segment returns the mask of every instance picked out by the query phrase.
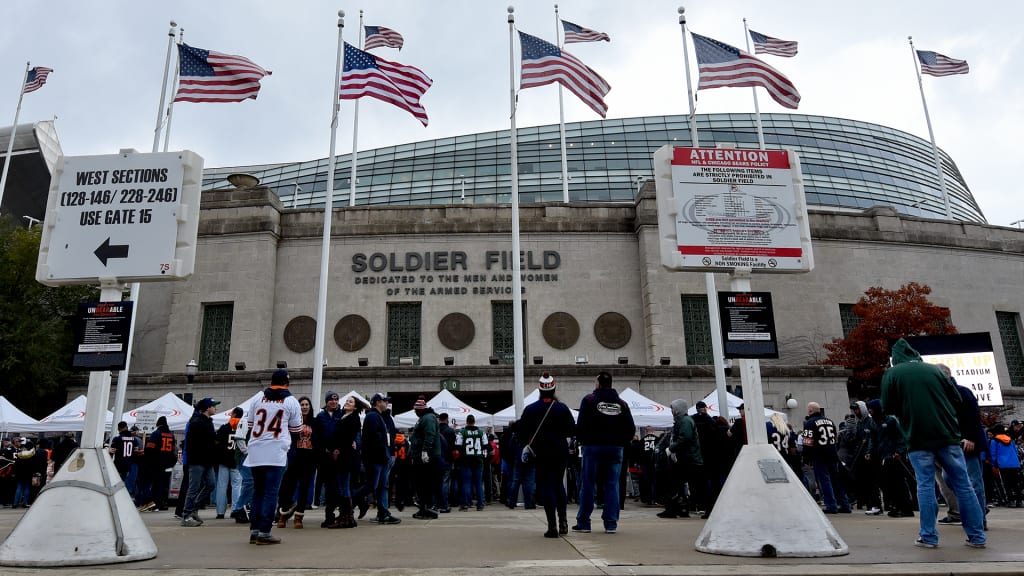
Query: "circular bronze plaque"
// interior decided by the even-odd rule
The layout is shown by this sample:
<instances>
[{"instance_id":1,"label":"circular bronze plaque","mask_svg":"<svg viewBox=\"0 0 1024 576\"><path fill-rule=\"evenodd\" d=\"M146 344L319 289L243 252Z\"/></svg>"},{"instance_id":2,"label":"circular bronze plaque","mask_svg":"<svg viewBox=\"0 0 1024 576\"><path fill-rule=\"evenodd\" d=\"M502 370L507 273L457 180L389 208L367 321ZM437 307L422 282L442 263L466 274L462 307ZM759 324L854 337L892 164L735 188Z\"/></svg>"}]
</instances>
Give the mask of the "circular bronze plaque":
<instances>
[{"instance_id":1,"label":"circular bronze plaque","mask_svg":"<svg viewBox=\"0 0 1024 576\"><path fill-rule=\"evenodd\" d=\"M370 326L366 319L359 315L352 314L341 318L336 325L334 331L334 338L337 345L343 350L347 352L354 352L360 350L368 343L371 332Z\"/></svg>"},{"instance_id":2,"label":"circular bronze plaque","mask_svg":"<svg viewBox=\"0 0 1024 576\"><path fill-rule=\"evenodd\" d=\"M629 321L623 315L616 312L607 312L598 317L595 323L594 330L595 336L598 342L607 348L612 349L618 349L626 345L631 340L631 327Z\"/></svg>"},{"instance_id":3,"label":"circular bronze plaque","mask_svg":"<svg viewBox=\"0 0 1024 576\"><path fill-rule=\"evenodd\" d=\"M580 334L580 330L578 322L571 314L563 312L555 312L548 316L543 323L542 330L543 336L546 342L555 349L567 349L574 345L578 340Z\"/></svg>"},{"instance_id":4,"label":"circular bronze plaque","mask_svg":"<svg viewBox=\"0 0 1024 576\"><path fill-rule=\"evenodd\" d=\"M288 349L297 353L303 353L313 349L315 344L316 330L316 322L314 318L307 316L297 316L290 321L286 326L284 330L284 340Z\"/></svg>"},{"instance_id":5,"label":"circular bronze plaque","mask_svg":"<svg viewBox=\"0 0 1024 576\"><path fill-rule=\"evenodd\" d=\"M460 313L452 313L447 315L439 322L437 332L439 340L444 346L451 350L461 350L470 344L474 338L475 334L475 327L471 318L464 314Z\"/></svg>"}]
</instances>

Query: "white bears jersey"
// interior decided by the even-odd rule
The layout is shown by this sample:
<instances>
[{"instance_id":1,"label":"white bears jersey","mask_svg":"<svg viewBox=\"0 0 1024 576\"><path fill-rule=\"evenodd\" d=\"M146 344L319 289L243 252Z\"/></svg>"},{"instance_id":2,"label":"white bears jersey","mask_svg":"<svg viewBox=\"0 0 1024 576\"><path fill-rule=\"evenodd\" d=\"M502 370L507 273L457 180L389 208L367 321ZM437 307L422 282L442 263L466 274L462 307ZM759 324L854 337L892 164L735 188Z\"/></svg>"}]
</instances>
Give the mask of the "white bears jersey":
<instances>
[{"instance_id":1,"label":"white bears jersey","mask_svg":"<svg viewBox=\"0 0 1024 576\"><path fill-rule=\"evenodd\" d=\"M291 443L291 433L298 433L302 426L301 408L296 398L290 394L285 395L283 390L268 388L263 395L255 398L248 411L248 424L251 432L248 444L248 452L244 465L249 467L262 466L274 466L283 467L287 465L287 456Z\"/></svg>"}]
</instances>

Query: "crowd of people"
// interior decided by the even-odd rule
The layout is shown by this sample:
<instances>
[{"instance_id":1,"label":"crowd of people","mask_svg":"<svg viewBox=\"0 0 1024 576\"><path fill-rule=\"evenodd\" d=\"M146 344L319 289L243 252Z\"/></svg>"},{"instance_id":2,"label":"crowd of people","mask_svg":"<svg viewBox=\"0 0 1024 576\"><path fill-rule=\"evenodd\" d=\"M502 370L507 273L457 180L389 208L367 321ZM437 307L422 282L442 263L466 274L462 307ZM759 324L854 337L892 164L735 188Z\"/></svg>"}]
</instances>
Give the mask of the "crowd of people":
<instances>
[{"instance_id":1,"label":"crowd of people","mask_svg":"<svg viewBox=\"0 0 1024 576\"><path fill-rule=\"evenodd\" d=\"M396 428L388 396L375 393L368 404L328 391L319 411L310 398L292 396L287 372L279 369L251 406L234 408L227 422L215 430L212 418L221 402L209 397L197 402L181 447L182 479L175 514L185 528L203 525L199 510L213 507L217 517L248 525L252 544L279 544L272 528L303 529L308 511L322 508L322 529L352 529L374 508L373 522L389 526L402 522L392 511L415 506L414 519L427 520L499 503L512 509L542 506L547 520L546 538L569 533L568 504L578 504L571 531L589 533L597 508L606 534L618 531L619 512L629 499L662 509L656 516L667 519L710 516L735 460L747 440L745 407L734 422L712 415L701 401L691 416L684 398L670 403L674 427L659 434L649 427L638 434L628 404L618 397L608 372L598 374L594 390L581 401L577 420L557 396L555 377L545 371L538 380L539 398L498 435L478 426L471 415L462 426L430 408L422 396L413 405L418 421L409 431ZM894 366L885 374L881 398L852 402L849 414L836 425L817 402L809 402L803 425L791 426L778 412L766 423L768 439L827 514L851 513L855 507L870 515L921 518L918 547L937 547L936 523L963 525L969 547L984 547L985 515L991 506L1021 507L1024 442L1020 421L984 427L974 393L954 381L946 367L927 364L902 340L893 348ZM148 437L123 422L107 448L122 479L141 511L166 511L172 472L179 457L174 435L162 416ZM76 445L69 433L52 449L21 437L5 438L0 453L0 504L26 507ZM946 516L937 520L939 499L947 505Z\"/></svg>"}]
</instances>

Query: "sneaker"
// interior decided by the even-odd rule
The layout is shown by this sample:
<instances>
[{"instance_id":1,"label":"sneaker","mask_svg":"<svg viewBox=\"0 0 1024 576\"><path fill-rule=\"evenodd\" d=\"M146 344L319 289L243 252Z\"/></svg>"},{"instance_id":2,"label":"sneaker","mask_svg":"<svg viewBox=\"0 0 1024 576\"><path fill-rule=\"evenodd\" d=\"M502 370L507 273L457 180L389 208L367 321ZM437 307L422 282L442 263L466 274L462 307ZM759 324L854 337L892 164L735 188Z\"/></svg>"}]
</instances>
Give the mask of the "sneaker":
<instances>
[{"instance_id":1,"label":"sneaker","mask_svg":"<svg viewBox=\"0 0 1024 576\"><path fill-rule=\"evenodd\" d=\"M583 527L578 524L573 526L572 526L571 530L574 532L581 533L591 533L591 529L588 527Z\"/></svg>"},{"instance_id":2,"label":"sneaker","mask_svg":"<svg viewBox=\"0 0 1024 576\"><path fill-rule=\"evenodd\" d=\"M674 512L669 510L665 510L661 512L656 514L657 517L667 519L678 518L678 515Z\"/></svg>"},{"instance_id":3,"label":"sneaker","mask_svg":"<svg viewBox=\"0 0 1024 576\"><path fill-rule=\"evenodd\" d=\"M448 513L452 512L450 507L446 507L444 508L438 509L437 512L442 513ZM460 511L466 509L464 508L460 508Z\"/></svg>"},{"instance_id":4,"label":"sneaker","mask_svg":"<svg viewBox=\"0 0 1024 576\"><path fill-rule=\"evenodd\" d=\"M882 510L877 507L873 507L863 513L866 515L870 515L875 516L880 515L882 514Z\"/></svg>"},{"instance_id":5,"label":"sneaker","mask_svg":"<svg viewBox=\"0 0 1024 576\"><path fill-rule=\"evenodd\" d=\"M378 520L380 524L396 525L401 523L401 519L397 518L390 515Z\"/></svg>"},{"instance_id":6,"label":"sneaker","mask_svg":"<svg viewBox=\"0 0 1024 576\"><path fill-rule=\"evenodd\" d=\"M235 520L236 523L243 524L249 524L250 520L244 508L232 511L231 517Z\"/></svg>"},{"instance_id":7,"label":"sneaker","mask_svg":"<svg viewBox=\"0 0 1024 576\"><path fill-rule=\"evenodd\" d=\"M938 524L949 525L961 525L962 523L961 518L955 518L948 516L946 516L936 521Z\"/></svg>"},{"instance_id":8,"label":"sneaker","mask_svg":"<svg viewBox=\"0 0 1024 576\"><path fill-rule=\"evenodd\" d=\"M225 515L223 514L217 514L216 517L216 519L225 519Z\"/></svg>"},{"instance_id":9,"label":"sneaker","mask_svg":"<svg viewBox=\"0 0 1024 576\"><path fill-rule=\"evenodd\" d=\"M982 542L972 542L969 540L965 542L965 546L972 548L981 549L986 548L986 543Z\"/></svg>"},{"instance_id":10,"label":"sneaker","mask_svg":"<svg viewBox=\"0 0 1024 576\"><path fill-rule=\"evenodd\" d=\"M363 519L366 515L369 508L369 502L365 499L363 499L359 502L358 507L359 512L357 519Z\"/></svg>"},{"instance_id":11,"label":"sneaker","mask_svg":"<svg viewBox=\"0 0 1024 576\"><path fill-rule=\"evenodd\" d=\"M197 527L202 525L202 521L195 519L197 518L190 517L181 521L180 525L183 527Z\"/></svg>"},{"instance_id":12,"label":"sneaker","mask_svg":"<svg viewBox=\"0 0 1024 576\"><path fill-rule=\"evenodd\" d=\"M158 507L155 502L151 501L138 507L139 512L146 512L154 510Z\"/></svg>"},{"instance_id":13,"label":"sneaker","mask_svg":"<svg viewBox=\"0 0 1024 576\"><path fill-rule=\"evenodd\" d=\"M605 528L604 532L607 534L614 534L617 532L616 528Z\"/></svg>"},{"instance_id":14,"label":"sneaker","mask_svg":"<svg viewBox=\"0 0 1024 576\"><path fill-rule=\"evenodd\" d=\"M484 507L483 506L479 506L475 509L478 511L483 511L484 509Z\"/></svg>"},{"instance_id":15,"label":"sneaker","mask_svg":"<svg viewBox=\"0 0 1024 576\"><path fill-rule=\"evenodd\" d=\"M196 512L193 512L190 517L190 518L196 522L201 526L204 522L198 515Z\"/></svg>"},{"instance_id":16,"label":"sneaker","mask_svg":"<svg viewBox=\"0 0 1024 576\"><path fill-rule=\"evenodd\" d=\"M933 549L938 547L938 543L927 542L919 538L915 540L914 545L918 547Z\"/></svg>"},{"instance_id":17,"label":"sneaker","mask_svg":"<svg viewBox=\"0 0 1024 576\"><path fill-rule=\"evenodd\" d=\"M257 541L258 537L258 532L256 531L251 531L250 534L249 543L254 545Z\"/></svg>"},{"instance_id":18,"label":"sneaker","mask_svg":"<svg viewBox=\"0 0 1024 576\"><path fill-rule=\"evenodd\" d=\"M180 514L176 513L173 514L173 519L178 520L183 520L183 518Z\"/></svg>"},{"instance_id":19,"label":"sneaker","mask_svg":"<svg viewBox=\"0 0 1024 576\"><path fill-rule=\"evenodd\" d=\"M421 511L413 514L413 518L418 519L425 520L429 520L436 519L436 516L432 516Z\"/></svg>"},{"instance_id":20,"label":"sneaker","mask_svg":"<svg viewBox=\"0 0 1024 576\"><path fill-rule=\"evenodd\" d=\"M464 505L459 507L459 512L466 511L470 508L469 507ZM444 510L441 511L444 512Z\"/></svg>"},{"instance_id":21,"label":"sneaker","mask_svg":"<svg viewBox=\"0 0 1024 576\"><path fill-rule=\"evenodd\" d=\"M272 535L266 534L268 535L263 535L257 536L256 541L256 545L272 545L281 543L281 539Z\"/></svg>"}]
</instances>

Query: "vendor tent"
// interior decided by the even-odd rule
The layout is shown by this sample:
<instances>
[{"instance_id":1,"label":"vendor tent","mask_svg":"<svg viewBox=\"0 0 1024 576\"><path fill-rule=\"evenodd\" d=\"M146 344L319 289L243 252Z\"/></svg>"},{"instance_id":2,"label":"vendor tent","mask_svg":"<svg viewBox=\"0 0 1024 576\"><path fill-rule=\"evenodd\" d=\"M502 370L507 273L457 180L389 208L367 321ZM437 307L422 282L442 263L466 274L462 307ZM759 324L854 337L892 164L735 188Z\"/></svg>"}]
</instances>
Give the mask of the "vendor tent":
<instances>
[{"instance_id":1,"label":"vendor tent","mask_svg":"<svg viewBox=\"0 0 1024 576\"><path fill-rule=\"evenodd\" d=\"M231 412L235 406L228 405L223 403L218 406L218 411L212 418L215 428L218 428L222 425L228 422ZM243 409L243 418L247 417L249 408L255 400L263 395L263 389L261 389L246 400L236 405Z\"/></svg>"},{"instance_id":2,"label":"vendor tent","mask_svg":"<svg viewBox=\"0 0 1024 576\"><path fill-rule=\"evenodd\" d=\"M493 415L493 427L507 427L512 421L516 420L515 406L513 405L501 410ZM525 397L524 402L524 407L536 402L539 398L539 389L534 389L530 394ZM574 420L578 419L578 409L570 408Z\"/></svg>"},{"instance_id":3,"label":"vendor tent","mask_svg":"<svg viewBox=\"0 0 1024 576\"><path fill-rule=\"evenodd\" d=\"M173 393L169 393L124 414L121 419L131 426L135 424L139 412L148 411L155 412L158 416L165 416L170 430L175 431L184 430L194 411L193 407Z\"/></svg>"},{"instance_id":4,"label":"vendor tent","mask_svg":"<svg viewBox=\"0 0 1024 576\"><path fill-rule=\"evenodd\" d=\"M52 432L83 431L85 422L85 413L87 400L85 395L80 395L66 405L34 424L22 425L21 432ZM114 417L110 410L105 410L105 427L109 429Z\"/></svg>"},{"instance_id":5,"label":"vendor tent","mask_svg":"<svg viewBox=\"0 0 1024 576\"><path fill-rule=\"evenodd\" d=\"M727 392L728 410L727 419L732 420L739 418L739 406L745 403L743 399ZM719 415L718 397L717 391L713 391L702 400L708 406L708 415L715 417ZM764 420L770 419L773 414L779 413L786 419L785 413L781 413L767 408L764 408ZM696 413L696 406L691 406L687 412L692 415Z\"/></svg>"},{"instance_id":6,"label":"vendor tent","mask_svg":"<svg viewBox=\"0 0 1024 576\"><path fill-rule=\"evenodd\" d=\"M631 388L627 388L619 393L619 397L629 406L636 427L672 428L674 422L673 415L668 407L652 400L635 391Z\"/></svg>"},{"instance_id":7,"label":"vendor tent","mask_svg":"<svg viewBox=\"0 0 1024 576\"><path fill-rule=\"evenodd\" d=\"M472 414L475 418L477 426L492 426L492 415L473 408L460 400L448 390L443 390L426 402L437 414L448 413L452 424L464 425L466 417ZM408 428L414 426L418 419L414 410L394 416L395 425L399 428Z\"/></svg>"},{"instance_id":8,"label":"vendor tent","mask_svg":"<svg viewBox=\"0 0 1024 576\"><path fill-rule=\"evenodd\" d=\"M0 432L18 432L22 431L22 426L36 424L37 420L25 414L16 407L3 396L0 394Z\"/></svg>"}]
</instances>

